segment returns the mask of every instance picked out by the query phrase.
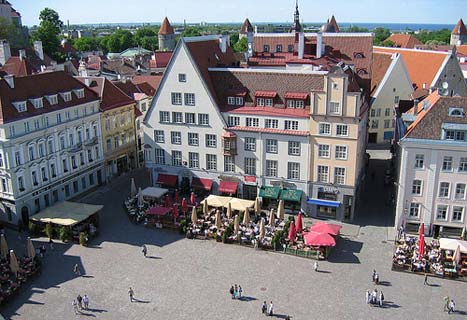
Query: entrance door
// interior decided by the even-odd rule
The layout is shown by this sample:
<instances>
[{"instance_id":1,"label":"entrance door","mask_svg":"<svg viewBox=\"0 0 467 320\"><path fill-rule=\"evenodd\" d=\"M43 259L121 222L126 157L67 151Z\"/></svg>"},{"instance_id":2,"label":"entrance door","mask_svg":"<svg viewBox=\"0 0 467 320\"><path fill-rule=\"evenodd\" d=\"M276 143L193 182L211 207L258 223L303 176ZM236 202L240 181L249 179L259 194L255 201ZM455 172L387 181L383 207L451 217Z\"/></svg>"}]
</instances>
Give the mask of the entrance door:
<instances>
[{"instance_id":1,"label":"entrance door","mask_svg":"<svg viewBox=\"0 0 467 320\"><path fill-rule=\"evenodd\" d=\"M257 196L257 186L247 185L244 184L243 187L243 197L244 199L255 200Z\"/></svg>"},{"instance_id":2,"label":"entrance door","mask_svg":"<svg viewBox=\"0 0 467 320\"><path fill-rule=\"evenodd\" d=\"M321 206L317 206L318 212L318 216L328 218L335 219L337 215L337 209L334 207Z\"/></svg>"},{"instance_id":3,"label":"entrance door","mask_svg":"<svg viewBox=\"0 0 467 320\"><path fill-rule=\"evenodd\" d=\"M97 179L98 185L102 185L102 174L101 170L98 170L97 173Z\"/></svg>"},{"instance_id":4,"label":"entrance door","mask_svg":"<svg viewBox=\"0 0 467 320\"><path fill-rule=\"evenodd\" d=\"M24 206L21 210L21 215L23 223L23 225L28 226L29 224L29 211L28 207Z\"/></svg>"},{"instance_id":5,"label":"entrance door","mask_svg":"<svg viewBox=\"0 0 467 320\"><path fill-rule=\"evenodd\" d=\"M377 143L377 133L369 133L368 138L368 143Z\"/></svg>"}]
</instances>

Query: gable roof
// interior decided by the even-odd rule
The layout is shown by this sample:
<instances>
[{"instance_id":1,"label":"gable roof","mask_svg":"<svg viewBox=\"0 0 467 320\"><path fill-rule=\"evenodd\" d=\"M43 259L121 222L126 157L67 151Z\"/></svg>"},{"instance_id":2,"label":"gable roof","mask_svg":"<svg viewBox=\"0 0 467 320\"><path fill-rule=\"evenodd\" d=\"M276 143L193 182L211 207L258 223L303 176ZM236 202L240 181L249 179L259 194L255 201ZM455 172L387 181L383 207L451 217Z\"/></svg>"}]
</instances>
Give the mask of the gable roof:
<instances>
[{"instance_id":1,"label":"gable roof","mask_svg":"<svg viewBox=\"0 0 467 320\"><path fill-rule=\"evenodd\" d=\"M424 84L426 88L430 87L442 66L448 54L447 52L439 52L433 51L397 48L379 47L374 47L374 52L391 53L398 53L402 56L411 80L417 89L422 89Z\"/></svg>"},{"instance_id":2,"label":"gable roof","mask_svg":"<svg viewBox=\"0 0 467 320\"><path fill-rule=\"evenodd\" d=\"M137 75L133 77L131 81L136 84L141 86L140 87L143 91L147 90L151 90L148 87L147 89L148 85L153 91L154 92L150 95L152 96L154 95L159 86L163 76L162 74L158 75Z\"/></svg>"},{"instance_id":3,"label":"gable roof","mask_svg":"<svg viewBox=\"0 0 467 320\"><path fill-rule=\"evenodd\" d=\"M162 23L158 33L160 35L165 35L174 34L174 29L171 25L167 17L165 17Z\"/></svg>"},{"instance_id":4,"label":"gable roof","mask_svg":"<svg viewBox=\"0 0 467 320\"><path fill-rule=\"evenodd\" d=\"M166 68L173 54L173 51L155 51L151 60L150 61L150 67L153 68Z\"/></svg>"},{"instance_id":5,"label":"gable roof","mask_svg":"<svg viewBox=\"0 0 467 320\"><path fill-rule=\"evenodd\" d=\"M386 41L392 41L397 47L406 48L413 48L418 45L423 45L423 43L415 37L413 35L407 34L397 33L395 34L390 34L392 35L385 40Z\"/></svg>"},{"instance_id":6,"label":"gable roof","mask_svg":"<svg viewBox=\"0 0 467 320\"><path fill-rule=\"evenodd\" d=\"M467 34L467 30L464 23L462 19L460 19L452 31L452 34L455 35L465 35Z\"/></svg>"},{"instance_id":7,"label":"gable roof","mask_svg":"<svg viewBox=\"0 0 467 320\"><path fill-rule=\"evenodd\" d=\"M331 20L330 18L329 24L334 27L334 32L338 33L339 31L340 33L340 30L334 15L332 15Z\"/></svg>"},{"instance_id":8,"label":"gable roof","mask_svg":"<svg viewBox=\"0 0 467 320\"><path fill-rule=\"evenodd\" d=\"M373 95L376 91L384 77L392 61L392 54L388 53L375 52L373 55L373 61L371 79L371 95Z\"/></svg>"},{"instance_id":9,"label":"gable roof","mask_svg":"<svg viewBox=\"0 0 467 320\"><path fill-rule=\"evenodd\" d=\"M1 68L0 66L0 71L2 71L6 73L7 74L15 75L17 77L22 77L36 73L40 72L32 66L27 59L22 58L18 57L10 57L6 63Z\"/></svg>"},{"instance_id":10,"label":"gable roof","mask_svg":"<svg viewBox=\"0 0 467 320\"><path fill-rule=\"evenodd\" d=\"M241 28L239 33L242 34L247 34L253 32L254 30L248 18L246 18Z\"/></svg>"},{"instance_id":11,"label":"gable roof","mask_svg":"<svg viewBox=\"0 0 467 320\"><path fill-rule=\"evenodd\" d=\"M14 88L10 88L5 79L0 79L0 123L6 123L59 110L94 101L98 101L98 96L76 79L62 71L49 72L20 77L14 79ZM39 98L57 94L58 103L54 105L50 105L47 99L43 99L43 107L36 109L28 99L35 98ZM71 101L65 101L59 93L68 92L78 89L84 89L84 98L79 98L73 93ZM12 102L27 101L27 111L23 112L18 112Z\"/></svg>"}]
</instances>

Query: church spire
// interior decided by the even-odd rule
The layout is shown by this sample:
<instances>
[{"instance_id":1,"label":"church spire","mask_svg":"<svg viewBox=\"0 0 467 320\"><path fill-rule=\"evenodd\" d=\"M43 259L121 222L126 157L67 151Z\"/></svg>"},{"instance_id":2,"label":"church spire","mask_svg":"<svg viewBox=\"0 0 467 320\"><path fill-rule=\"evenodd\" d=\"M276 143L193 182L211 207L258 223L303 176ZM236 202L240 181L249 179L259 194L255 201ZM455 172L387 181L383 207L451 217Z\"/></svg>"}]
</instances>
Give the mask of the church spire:
<instances>
[{"instance_id":1,"label":"church spire","mask_svg":"<svg viewBox=\"0 0 467 320\"><path fill-rule=\"evenodd\" d=\"M298 0L296 0L296 9L294 15L294 22L293 29L295 32L299 32L301 31L300 16L298 6Z\"/></svg>"}]
</instances>

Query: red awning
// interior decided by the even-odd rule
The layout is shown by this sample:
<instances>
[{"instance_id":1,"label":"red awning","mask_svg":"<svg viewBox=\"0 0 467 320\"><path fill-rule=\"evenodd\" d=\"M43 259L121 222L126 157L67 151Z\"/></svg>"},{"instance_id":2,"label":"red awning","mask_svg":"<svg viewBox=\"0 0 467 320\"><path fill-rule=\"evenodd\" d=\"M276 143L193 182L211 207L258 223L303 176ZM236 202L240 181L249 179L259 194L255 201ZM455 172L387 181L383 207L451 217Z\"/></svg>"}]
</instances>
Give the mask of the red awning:
<instances>
[{"instance_id":1,"label":"red awning","mask_svg":"<svg viewBox=\"0 0 467 320\"><path fill-rule=\"evenodd\" d=\"M172 209L173 208L159 207L152 207L148 209L146 213L148 215L155 215L160 216L165 215L171 211Z\"/></svg>"},{"instance_id":2,"label":"red awning","mask_svg":"<svg viewBox=\"0 0 467 320\"><path fill-rule=\"evenodd\" d=\"M232 132L228 131L224 131L222 134L222 137L225 138L232 138L236 137L236 134Z\"/></svg>"},{"instance_id":3,"label":"red awning","mask_svg":"<svg viewBox=\"0 0 467 320\"><path fill-rule=\"evenodd\" d=\"M296 99L303 100L307 99L308 95L308 93L292 92L286 92L285 95L285 99Z\"/></svg>"},{"instance_id":4,"label":"red awning","mask_svg":"<svg viewBox=\"0 0 467 320\"><path fill-rule=\"evenodd\" d=\"M246 182L250 182L255 183L256 181L256 176L244 176L244 181Z\"/></svg>"},{"instance_id":5,"label":"red awning","mask_svg":"<svg viewBox=\"0 0 467 320\"><path fill-rule=\"evenodd\" d=\"M219 192L223 193L234 194L237 192L238 182L225 181L221 181L219 187Z\"/></svg>"},{"instance_id":6,"label":"red awning","mask_svg":"<svg viewBox=\"0 0 467 320\"><path fill-rule=\"evenodd\" d=\"M307 245L314 246L335 246L336 244L335 239L327 233L323 233L310 231L303 236L305 244Z\"/></svg>"},{"instance_id":7,"label":"red awning","mask_svg":"<svg viewBox=\"0 0 467 320\"><path fill-rule=\"evenodd\" d=\"M337 236L339 233L342 226L334 224L327 223L318 221L318 222L313 223L310 229L310 231L327 233L333 236Z\"/></svg>"},{"instance_id":8,"label":"red awning","mask_svg":"<svg viewBox=\"0 0 467 320\"><path fill-rule=\"evenodd\" d=\"M159 173L156 183L163 185L174 187L177 187L177 179L178 177L174 175L164 174Z\"/></svg>"},{"instance_id":9,"label":"red awning","mask_svg":"<svg viewBox=\"0 0 467 320\"><path fill-rule=\"evenodd\" d=\"M255 97L274 98L277 94L277 92L273 91L256 91L255 93Z\"/></svg>"},{"instance_id":10,"label":"red awning","mask_svg":"<svg viewBox=\"0 0 467 320\"><path fill-rule=\"evenodd\" d=\"M213 180L204 178L193 177L192 182L192 188L202 189L208 191L210 191L213 183Z\"/></svg>"}]
</instances>

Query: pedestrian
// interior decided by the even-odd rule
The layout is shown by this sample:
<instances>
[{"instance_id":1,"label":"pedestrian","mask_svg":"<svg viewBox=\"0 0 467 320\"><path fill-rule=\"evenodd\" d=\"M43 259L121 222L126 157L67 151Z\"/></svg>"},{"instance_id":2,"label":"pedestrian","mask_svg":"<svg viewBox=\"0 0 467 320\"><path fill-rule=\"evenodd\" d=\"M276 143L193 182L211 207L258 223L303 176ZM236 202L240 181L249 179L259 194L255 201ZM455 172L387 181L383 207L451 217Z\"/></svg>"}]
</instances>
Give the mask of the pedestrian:
<instances>
[{"instance_id":1,"label":"pedestrian","mask_svg":"<svg viewBox=\"0 0 467 320\"><path fill-rule=\"evenodd\" d=\"M449 296L447 296L443 298L444 302L443 309L444 312L448 311L450 299Z\"/></svg>"},{"instance_id":2,"label":"pedestrian","mask_svg":"<svg viewBox=\"0 0 467 320\"><path fill-rule=\"evenodd\" d=\"M232 299L234 299L234 286L232 285L229 291Z\"/></svg>"},{"instance_id":3,"label":"pedestrian","mask_svg":"<svg viewBox=\"0 0 467 320\"><path fill-rule=\"evenodd\" d=\"M263 301L262 308L262 313L265 314L266 314L267 310L267 305L266 301Z\"/></svg>"},{"instance_id":4,"label":"pedestrian","mask_svg":"<svg viewBox=\"0 0 467 320\"><path fill-rule=\"evenodd\" d=\"M240 299L242 297L242 293L243 291L241 286L239 284L238 291L238 298Z\"/></svg>"},{"instance_id":5,"label":"pedestrian","mask_svg":"<svg viewBox=\"0 0 467 320\"><path fill-rule=\"evenodd\" d=\"M370 290L367 290L366 293L366 303L368 304L370 303L370 299L371 295Z\"/></svg>"},{"instance_id":6,"label":"pedestrian","mask_svg":"<svg viewBox=\"0 0 467 320\"><path fill-rule=\"evenodd\" d=\"M428 275L429 274L425 273L424 280L424 285L429 285L428 282Z\"/></svg>"},{"instance_id":7,"label":"pedestrian","mask_svg":"<svg viewBox=\"0 0 467 320\"><path fill-rule=\"evenodd\" d=\"M79 307L80 309L84 308L82 306L82 301L83 299L80 295L79 293L76 299Z\"/></svg>"},{"instance_id":8,"label":"pedestrian","mask_svg":"<svg viewBox=\"0 0 467 320\"><path fill-rule=\"evenodd\" d=\"M84 309L87 310L88 310L89 306L89 299L87 295L85 294L83 298Z\"/></svg>"},{"instance_id":9,"label":"pedestrian","mask_svg":"<svg viewBox=\"0 0 467 320\"><path fill-rule=\"evenodd\" d=\"M372 277L372 281L375 282L376 272L375 268L373 271Z\"/></svg>"},{"instance_id":10,"label":"pedestrian","mask_svg":"<svg viewBox=\"0 0 467 320\"><path fill-rule=\"evenodd\" d=\"M376 272L374 281L377 286L379 283L379 274L377 273Z\"/></svg>"},{"instance_id":11,"label":"pedestrian","mask_svg":"<svg viewBox=\"0 0 467 320\"><path fill-rule=\"evenodd\" d=\"M314 271L317 272L318 270L318 261L315 261L314 264Z\"/></svg>"},{"instance_id":12,"label":"pedestrian","mask_svg":"<svg viewBox=\"0 0 467 320\"><path fill-rule=\"evenodd\" d=\"M237 284L235 284L234 289L234 300L238 295L238 288Z\"/></svg>"},{"instance_id":13,"label":"pedestrian","mask_svg":"<svg viewBox=\"0 0 467 320\"><path fill-rule=\"evenodd\" d=\"M76 301L77 300L73 300L72 305L75 315L79 314L78 305Z\"/></svg>"},{"instance_id":14,"label":"pedestrian","mask_svg":"<svg viewBox=\"0 0 467 320\"><path fill-rule=\"evenodd\" d=\"M53 251L54 249L53 242L52 238L49 238L49 242L50 250Z\"/></svg>"},{"instance_id":15,"label":"pedestrian","mask_svg":"<svg viewBox=\"0 0 467 320\"><path fill-rule=\"evenodd\" d=\"M128 294L129 294L130 302L133 302L134 298L133 299L134 293L134 292L132 288L133 287L129 287Z\"/></svg>"},{"instance_id":16,"label":"pedestrian","mask_svg":"<svg viewBox=\"0 0 467 320\"><path fill-rule=\"evenodd\" d=\"M380 291L379 296L379 303L380 307L382 307L384 302L384 295L382 291Z\"/></svg>"},{"instance_id":17,"label":"pedestrian","mask_svg":"<svg viewBox=\"0 0 467 320\"><path fill-rule=\"evenodd\" d=\"M270 301L268 313L269 316L273 316L273 303L274 302Z\"/></svg>"},{"instance_id":18,"label":"pedestrian","mask_svg":"<svg viewBox=\"0 0 467 320\"><path fill-rule=\"evenodd\" d=\"M81 275L81 274L78 264L75 264L73 270L76 275Z\"/></svg>"},{"instance_id":19,"label":"pedestrian","mask_svg":"<svg viewBox=\"0 0 467 320\"><path fill-rule=\"evenodd\" d=\"M145 258L146 258L147 254L147 247L143 244L142 248L142 252Z\"/></svg>"},{"instance_id":20,"label":"pedestrian","mask_svg":"<svg viewBox=\"0 0 467 320\"><path fill-rule=\"evenodd\" d=\"M371 302L372 304L376 304L377 303L377 299L378 295L377 289L373 289L375 290L372 292L371 298Z\"/></svg>"},{"instance_id":21,"label":"pedestrian","mask_svg":"<svg viewBox=\"0 0 467 320\"><path fill-rule=\"evenodd\" d=\"M449 302L448 307L448 314L451 314L449 313L454 312L455 304L454 300L452 298Z\"/></svg>"}]
</instances>

